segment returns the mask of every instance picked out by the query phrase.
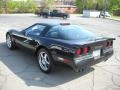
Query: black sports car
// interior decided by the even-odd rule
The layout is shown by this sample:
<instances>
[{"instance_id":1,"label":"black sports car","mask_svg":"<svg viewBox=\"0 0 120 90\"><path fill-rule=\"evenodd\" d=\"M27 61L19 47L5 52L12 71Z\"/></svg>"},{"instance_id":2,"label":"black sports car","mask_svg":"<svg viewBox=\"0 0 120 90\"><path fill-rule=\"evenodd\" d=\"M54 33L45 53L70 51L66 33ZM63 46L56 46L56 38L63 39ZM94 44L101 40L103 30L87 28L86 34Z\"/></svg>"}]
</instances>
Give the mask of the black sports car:
<instances>
[{"instance_id":1,"label":"black sports car","mask_svg":"<svg viewBox=\"0 0 120 90\"><path fill-rule=\"evenodd\" d=\"M21 31L13 30L13 29L8 31L6 34L6 42L9 49L15 49L16 47L26 49L26 51L35 53L35 54L37 57L40 68L42 72L47 73L51 72L52 68L53 70L54 62L61 62L66 64L72 67L77 72L84 68L86 66L90 66L100 62L108 60L109 57L112 56L113 52L113 40L115 40L116 39L112 38L99 37L96 35L86 30L85 30L79 26L75 25L72 25L68 23L37 23Z\"/></svg>"}]
</instances>

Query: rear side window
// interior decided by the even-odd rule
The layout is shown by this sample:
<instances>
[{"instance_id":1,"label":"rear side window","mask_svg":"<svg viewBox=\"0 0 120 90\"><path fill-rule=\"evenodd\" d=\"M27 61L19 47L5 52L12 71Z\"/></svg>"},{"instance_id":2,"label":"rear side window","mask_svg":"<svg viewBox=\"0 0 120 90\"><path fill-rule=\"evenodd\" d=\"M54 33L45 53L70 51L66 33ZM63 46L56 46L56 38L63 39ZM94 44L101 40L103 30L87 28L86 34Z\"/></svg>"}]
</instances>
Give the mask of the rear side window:
<instances>
[{"instance_id":1,"label":"rear side window","mask_svg":"<svg viewBox=\"0 0 120 90\"><path fill-rule=\"evenodd\" d=\"M93 33L84 29L79 26L75 25L64 25L66 26L61 26L60 30L59 30L61 38L61 39L70 40L78 40L91 38L95 36Z\"/></svg>"},{"instance_id":2,"label":"rear side window","mask_svg":"<svg viewBox=\"0 0 120 90\"><path fill-rule=\"evenodd\" d=\"M58 29L60 28L56 27L51 28L48 32L47 32L45 36L47 37L54 38L60 38L59 35L59 30Z\"/></svg>"},{"instance_id":3,"label":"rear side window","mask_svg":"<svg viewBox=\"0 0 120 90\"><path fill-rule=\"evenodd\" d=\"M59 26L55 26L48 31L46 35L48 37L52 38L56 38L64 40L77 40L86 39L93 38L95 35L92 33L76 25L57 25Z\"/></svg>"},{"instance_id":4,"label":"rear side window","mask_svg":"<svg viewBox=\"0 0 120 90\"><path fill-rule=\"evenodd\" d=\"M28 36L29 35L35 35L39 36L41 33L45 28L45 26L37 24L38 25L35 25L27 29L25 34Z\"/></svg>"}]
</instances>

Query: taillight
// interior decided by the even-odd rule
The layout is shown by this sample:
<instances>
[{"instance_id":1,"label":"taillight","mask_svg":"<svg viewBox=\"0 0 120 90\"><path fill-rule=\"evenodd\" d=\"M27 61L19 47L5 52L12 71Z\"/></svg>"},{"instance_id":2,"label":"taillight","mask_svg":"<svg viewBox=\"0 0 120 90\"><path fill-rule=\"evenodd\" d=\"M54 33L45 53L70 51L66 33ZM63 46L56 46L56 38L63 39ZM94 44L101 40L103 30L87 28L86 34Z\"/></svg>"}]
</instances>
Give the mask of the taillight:
<instances>
[{"instance_id":1,"label":"taillight","mask_svg":"<svg viewBox=\"0 0 120 90\"><path fill-rule=\"evenodd\" d=\"M90 51L90 47L83 47L85 48L80 48L76 50L76 53L77 55L86 54Z\"/></svg>"},{"instance_id":2,"label":"taillight","mask_svg":"<svg viewBox=\"0 0 120 90\"><path fill-rule=\"evenodd\" d=\"M110 41L106 43L106 47L112 46L113 45L113 41Z\"/></svg>"},{"instance_id":3,"label":"taillight","mask_svg":"<svg viewBox=\"0 0 120 90\"><path fill-rule=\"evenodd\" d=\"M84 54L87 54L89 52L90 48L89 47L85 47L83 50Z\"/></svg>"},{"instance_id":4,"label":"taillight","mask_svg":"<svg viewBox=\"0 0 120 90\"><path fill-rule=\"evenodd\" d=\"M109 42L107 42L106 45L106 47L109 47Z\"/></svg>"},{"instance_id":5,"label":"taillight","mask_svg":"<svg viewBox=\"0 0 120 90\"><path fill-rule=\"evenodd\" d=\"M76 50L76 54L78 55L82 54L82 48L80 48Z\"/></svg>"},{"instance_id":6,"label":"taillight","mask_svg":"<svg viewBox=\"0 0 120 90\"><path fill-rule=\"evenodd\" d=\"M63 62L66 63L69 61L66 59L64 59Z\"/></svg>"},{"instance_id":7,"label":"taillight","mask_svg":"<svg viewBox=\"0 0 120 90\"><path fill-rule=\"evenodd\" d=\"M113 41L111 41L110 44L110 46L113 46Z\"/></svg>"}]
</instances>

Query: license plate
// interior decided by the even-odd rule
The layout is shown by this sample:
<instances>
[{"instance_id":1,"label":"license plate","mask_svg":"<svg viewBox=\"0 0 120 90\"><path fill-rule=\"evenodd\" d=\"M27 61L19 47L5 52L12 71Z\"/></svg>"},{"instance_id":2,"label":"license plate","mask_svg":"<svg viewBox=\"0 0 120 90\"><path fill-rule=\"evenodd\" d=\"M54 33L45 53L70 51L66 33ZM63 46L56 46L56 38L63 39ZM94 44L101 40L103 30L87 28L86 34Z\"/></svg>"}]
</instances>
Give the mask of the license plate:
<instances>
[{"instance_id":1,"label":"license plate","mask_svg":"<svg viewBox=\"0 0 120 90\"><path fill-rule=\"evenodd\" d=\"M101 50L99 48L98 50L94 50L93 53L94 60L95 59L99 59L100 57Z\"/></svg>"}]
</instances>

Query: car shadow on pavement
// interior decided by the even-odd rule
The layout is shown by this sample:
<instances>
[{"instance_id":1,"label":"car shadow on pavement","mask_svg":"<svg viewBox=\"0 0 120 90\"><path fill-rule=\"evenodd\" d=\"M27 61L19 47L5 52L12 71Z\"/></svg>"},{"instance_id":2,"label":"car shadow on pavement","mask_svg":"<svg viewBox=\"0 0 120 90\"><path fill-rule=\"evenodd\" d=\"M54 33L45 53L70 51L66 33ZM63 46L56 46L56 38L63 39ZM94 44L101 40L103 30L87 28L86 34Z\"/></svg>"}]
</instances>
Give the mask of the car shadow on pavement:
<instances>
[{"instance_id":1,"label":"car shadow on pavement","mask_svg":"<svg viewBox=\"0 0 120 90\"><path fill-rule=\"evenodd\" d=\"M8 67L4 69L4 72L8 74L9 75L15 75L15 77L19 78L25 82L27 84L25 85L32 86L48 87L52 87L60 85L71 81L81 77L82 76L87 74L93 71L95 69L91 67L90 68L86 68L85 71L76 73L77 72L75 72L69 67L63 64L57 64L56 67L55 67L53 72L49 74L45 74L40 71L39 66L36 59L35 59L34 55L28 54L23 52L25 51L18 49L19 50L14 50L12 51L7 48L5 44L6 43L0 43L0 61L3 63L4 67ZM2 67L1 65L0 67Z\"/></svg>"}]
</instances>

